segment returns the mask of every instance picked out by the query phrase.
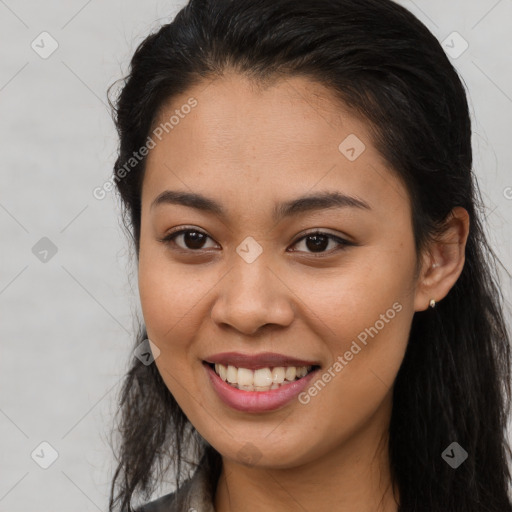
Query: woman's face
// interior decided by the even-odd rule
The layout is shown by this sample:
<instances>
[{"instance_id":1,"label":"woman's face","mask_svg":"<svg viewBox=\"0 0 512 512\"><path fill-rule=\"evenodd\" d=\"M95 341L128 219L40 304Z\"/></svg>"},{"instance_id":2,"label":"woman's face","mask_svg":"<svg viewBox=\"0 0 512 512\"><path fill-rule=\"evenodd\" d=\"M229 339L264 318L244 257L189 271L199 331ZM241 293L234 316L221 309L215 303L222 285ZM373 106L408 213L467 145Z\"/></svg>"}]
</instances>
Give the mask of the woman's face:
<instances>
[{"instance_id":1,"label":"woman's face","mask_svg":"<svg viewBox=\"0 0 512 512\"><path fill-rule=\"evenodd\" d=\"M226 458L271 467L292 467L335 452L369 435L378 436L388 429L393 383L403 358L414 311L427 308L417 297L414 275L416 259L408 193L372 146L366 125L343 110L324 87L302 78L286 78L263 90L239 75L229 74L221 79L198 85L173 101L160 118L166 129L156 127L143 181L139 273L141 304L148 335L160 352L155 362L167 386L197 431ZM172 231L186 230L173 239L162 241ZM217 373L209 363L218 363Z\"/></svg>"}]
</instances>

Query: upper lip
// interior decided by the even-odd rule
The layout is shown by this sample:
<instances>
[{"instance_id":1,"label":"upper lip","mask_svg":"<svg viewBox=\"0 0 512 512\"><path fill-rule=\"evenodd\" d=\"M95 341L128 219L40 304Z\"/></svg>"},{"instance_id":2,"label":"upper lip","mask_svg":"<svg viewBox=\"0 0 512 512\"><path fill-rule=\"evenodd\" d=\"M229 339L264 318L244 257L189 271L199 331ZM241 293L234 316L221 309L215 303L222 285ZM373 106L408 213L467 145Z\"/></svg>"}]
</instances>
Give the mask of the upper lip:
<instances>
[{"instance_id":1,"label":"upper lip","mask_svg":"<svg viewBox=\"0 0 512 512\"><path fill-rule=\"evenodd\" d=\"M222 364L226 366L230 365L239 368L256 369L266 367L294 366L298 367L307 366L316 366L319 362L308 360L303 360L293 357L277 353L265 352L257 354L247 354L235 352L220 353L207 357L204 361L208 363L215 363Z\"/></svg>"}]
</instances>

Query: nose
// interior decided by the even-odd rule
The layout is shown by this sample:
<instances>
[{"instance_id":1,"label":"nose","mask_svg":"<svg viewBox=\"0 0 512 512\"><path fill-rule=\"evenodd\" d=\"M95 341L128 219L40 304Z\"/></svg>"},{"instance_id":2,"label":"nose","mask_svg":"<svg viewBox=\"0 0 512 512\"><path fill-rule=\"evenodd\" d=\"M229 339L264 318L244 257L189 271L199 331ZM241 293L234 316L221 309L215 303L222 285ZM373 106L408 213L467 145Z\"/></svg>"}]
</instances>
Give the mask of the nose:
<instances>
[{"instance_id":1,"label":"nose","mask_svg":"<svg viewBox=\"0 0 512 512\"><path fill-rule=\"evenodd\" d=\"M284 327L290 325L294 318L293 301L293 293L276 270L269 267L267 262L261 257L249 264L240 258L235 262L233 267L219 283L218 295L211 311L211 318L217 325L224 327L229 326L246 335L253 335L264 326L273 325Z\"/></svg>"}]
</instances>

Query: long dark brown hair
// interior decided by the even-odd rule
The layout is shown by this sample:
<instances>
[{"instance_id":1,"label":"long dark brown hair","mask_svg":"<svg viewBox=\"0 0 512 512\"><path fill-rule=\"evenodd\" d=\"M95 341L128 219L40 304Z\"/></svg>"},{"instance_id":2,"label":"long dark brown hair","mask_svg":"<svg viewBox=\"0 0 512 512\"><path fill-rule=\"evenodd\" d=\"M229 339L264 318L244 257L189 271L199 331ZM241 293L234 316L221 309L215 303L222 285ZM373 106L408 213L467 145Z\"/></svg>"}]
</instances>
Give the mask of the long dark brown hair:
<instances>
[{"instance_id":1,"label":"long dark brown hair","mask_svg":"<svg viewBox=\"0 0 512 512\"><path fill-rule=\"evenodd\" d=\"M463 271L448 295L433 309L415 313L406 354L395 381L389 445L392 476L400 492L400 512L512 512L510 493L510 449L505 431L510 410L511 372L510 335L506 329L497 268L498 260L488 242L481 221L484 207L472 168L471 125L465 89L457 73L435 36L410 12L390 0L191 0L174 19L141 42L132 59L130 71L112 104L120 142L114 177L123 207L123 218L138 256L141 215L141 186L144 175L145 157L127 170L126 163L145 144L160 108L172 98L199 83L232 70L260 81L280 76L304 76L327 86L370 127L375 147L406 185L413 208L413 224L417 255L443 230L443 222L455 206L465 207L471 218ZM109 511L132 511L133 499L148 499L163 475L172 467L179 485L202 456L209 462L212 489L221 468L221 456L198 435L165 385L154 364L147 366L133 356L123 385L115 431L119 441L116 450L118 464L112 482ZM468 459L455 470L440 455L454 440L468 452ZM148 337L142 324L134 346Z\"/></svg>"}]
</instances>

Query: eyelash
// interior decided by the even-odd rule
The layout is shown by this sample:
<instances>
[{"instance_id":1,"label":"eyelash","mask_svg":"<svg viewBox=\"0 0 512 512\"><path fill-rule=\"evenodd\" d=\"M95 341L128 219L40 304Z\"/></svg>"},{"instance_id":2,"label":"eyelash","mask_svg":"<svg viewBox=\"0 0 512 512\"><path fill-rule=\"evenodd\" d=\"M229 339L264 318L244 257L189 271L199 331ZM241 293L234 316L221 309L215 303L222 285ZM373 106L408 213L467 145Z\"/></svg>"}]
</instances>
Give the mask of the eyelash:
<instances>
[{"instance_id":1,"label":"eyelash","mask_svg":"<svg viewBox=\"0 0 512 512\"><path fill-rule=\"evenodd\" d=\"M332 234L323 232L319 230L314 230L316 231L309 232L294 241L292 245L295 245L310 236L319 235L325 237L338 243L338 247L333 250L318 253L310 252L306 252L306 254L316 257L328 256L340 250L344 250L346 246L354 246L355 244ZM196 228L185 228L170 233L163 238L157 240L167 245L176 244L175 240L179 235L190 232L194 232L199 233L211 239L211 237L201 230ZM178 246L179 250L186 252L194 252L198 253L202 251L202 249L184 249ZM303 251L291 251L294 252L305 252Z\"/></svg>"}]
</instances>

